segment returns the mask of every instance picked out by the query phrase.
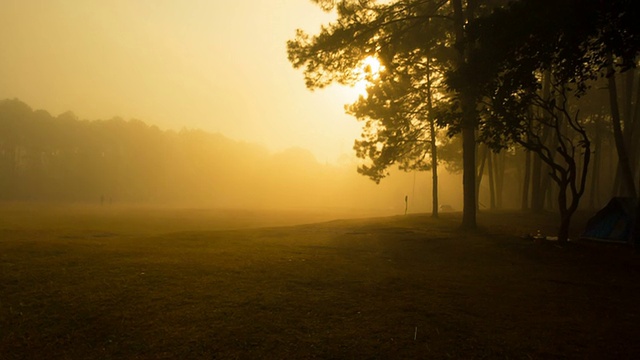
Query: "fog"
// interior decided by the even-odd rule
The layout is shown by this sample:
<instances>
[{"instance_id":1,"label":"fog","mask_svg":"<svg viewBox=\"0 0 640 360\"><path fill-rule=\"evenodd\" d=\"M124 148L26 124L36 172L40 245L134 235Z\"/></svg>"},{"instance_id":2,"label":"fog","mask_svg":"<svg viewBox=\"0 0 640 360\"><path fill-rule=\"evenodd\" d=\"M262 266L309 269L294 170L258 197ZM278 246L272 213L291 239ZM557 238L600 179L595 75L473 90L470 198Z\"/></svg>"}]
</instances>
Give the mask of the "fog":
<instances>
[{"instance_id":1,"label":"fog","mask_svg":"<svg viewBox=\"0 0 640 360\"><path fill-rule=\"evenodd\" d=\"M0 13L3 55L0 59L0 99L20 99L3 101L0 123L0 197L1 201L96 204L107 206L141 205L220 208L317 209L393 214L431 211L431 173L406 173L394 170L379 185L359 174L352 144L361 132L361 123L344 112L343 105L354 101L363 90L333 85L316 93L306 90L302 74L293 68L287 58L286 43L298 28L314 31L334 17L307 0L294 3L265 1L246 3L126 1L95 2L54 0L41 3L9 0ZM461 210L460 179L456 174L449 179L441 170L440 203ZM253 26L240 26L239 18Z\"/></svg>"},{"instance_id":2,"label":"fog","mask_svg":"<svg viewBox=\"0 0 640 360\"><path fill-rule=\"evenodd\" d=\"M352 140L360 134L358 121L344 113L343 104L352 102L358 94L346 87L334 87L313 93L307 91L301 73L293 68L287 59L286 44L298 28L315 31L332 17L310 1L200 1L112 0L108 1L56 0L39 1L3 0L0 15L0 40L3 46L0 61L0 99L18 98L36 109L44 109L55 115L71 110L83 119L136 118L164 129L180 130L185 127L223 134L231 138L261 144L273 152L296 146L308 149L322 162L334 163L342 155L352 155Z\"/></svg>"},{"instance_id":3,"label":"fog","mask_svg":"<svg viewBox=\"0 0 640 360\"><path fill-rule=\"evenodd\" d=\"M34 110L20 100L3 100L0 107L0 201L92 204L104 206L144 205L198 208L316 210L373 214L403 214L406 210L411 213L431 211L431 174L427 172L412 172L394 171L378 184L356 172L357 163L347 156L341 164L320 163L309 150L296 147L277 152L269 151L266 147L195 129L163 130L139 120L125 120L118 118L106 120L82 120L70 112L54 116L43 110ZM460 210L459 176L444 175L441 181L440 202Z\"/></svg>"}]
</instances>

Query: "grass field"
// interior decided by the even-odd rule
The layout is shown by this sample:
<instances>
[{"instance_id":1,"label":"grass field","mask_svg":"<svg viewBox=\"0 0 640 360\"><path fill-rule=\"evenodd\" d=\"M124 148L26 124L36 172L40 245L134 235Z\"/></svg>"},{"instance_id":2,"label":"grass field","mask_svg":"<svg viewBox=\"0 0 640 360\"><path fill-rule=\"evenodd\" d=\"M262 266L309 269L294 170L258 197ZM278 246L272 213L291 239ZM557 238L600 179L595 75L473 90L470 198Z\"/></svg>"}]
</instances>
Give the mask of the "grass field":
<instances>
[{"instance_id":1,"label":"grass field","mask_svg":"<svg viewBox=\"0 0 640 360\"><path fill-rule=\"evenodd\" d=\"M326 215L230 211L75 208L9 207L0 208L0 359L379 359L402 358L453 359L632 359L640 357L640 258L630 249L575 241L561 247L552 242L535 243L520 236L526 232L553 231L555 218L514 213L480 213L479 222L485 227L477 234L458 231L459 214L445 214L437 221L424 214L321 222Z\"/></svg>"}]
</instances>

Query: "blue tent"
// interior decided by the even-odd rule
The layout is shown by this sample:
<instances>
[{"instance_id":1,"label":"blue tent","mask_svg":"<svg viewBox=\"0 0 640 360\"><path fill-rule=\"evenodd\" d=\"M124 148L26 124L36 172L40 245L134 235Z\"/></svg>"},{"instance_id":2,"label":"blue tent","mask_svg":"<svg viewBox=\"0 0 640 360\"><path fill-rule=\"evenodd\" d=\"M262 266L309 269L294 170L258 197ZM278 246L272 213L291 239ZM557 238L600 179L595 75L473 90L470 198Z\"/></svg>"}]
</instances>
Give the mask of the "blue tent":
<instances>
[{"instance_id":1,"label":"blue tent","mask_svg":"<svg viewBox=\"0 0 640 360\"><path fill-rule=\"evenodd\" d=\"M595 214L588 222L584 232L581 237L585 239L635 245L639 243L639 239L632 239L632 236L636 220L636 213L638 210L638 199L633 198L613 197L607 205Z\"/></svg>"}]
</instances>

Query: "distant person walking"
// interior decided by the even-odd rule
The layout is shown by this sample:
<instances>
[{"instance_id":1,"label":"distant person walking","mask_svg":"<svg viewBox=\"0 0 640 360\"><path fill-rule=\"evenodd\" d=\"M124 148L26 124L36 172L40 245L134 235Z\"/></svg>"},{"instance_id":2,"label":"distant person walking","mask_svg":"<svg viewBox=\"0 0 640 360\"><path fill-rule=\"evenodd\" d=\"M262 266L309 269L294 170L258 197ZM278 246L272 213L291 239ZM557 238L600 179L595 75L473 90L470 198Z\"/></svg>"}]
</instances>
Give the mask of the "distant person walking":
<instances>
[{"instance_id":1,"label":"distant person walking","mask_svg":"<svg viewBox=\"0 0 640 360\"><path fill-rule=\"evenodd\" d=\"M407 215L408 207L408 195L405 195L405 215Z\"/></svg>"}]
</instances>

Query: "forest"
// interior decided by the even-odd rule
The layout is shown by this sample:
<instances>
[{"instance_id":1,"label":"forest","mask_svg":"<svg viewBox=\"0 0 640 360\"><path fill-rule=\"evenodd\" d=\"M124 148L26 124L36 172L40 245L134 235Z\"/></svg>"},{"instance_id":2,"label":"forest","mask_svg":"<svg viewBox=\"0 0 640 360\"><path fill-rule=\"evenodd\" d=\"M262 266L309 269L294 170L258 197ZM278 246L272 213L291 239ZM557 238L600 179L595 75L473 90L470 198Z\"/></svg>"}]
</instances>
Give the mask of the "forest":
<instances>
[{"instance_id":1,"label":"forest","mask_svg":"<svg viewBox=\"0 0 640 360\"><path fill-rule=\"evenodd\" d=\"M120 118L93 121L81 120L70 111L55 117L43 110L33 110L20 100L2 100L0 104L0 200L10 201L64 202L210 206L219 207L362 207L383 208L395 205L401 211L400 199L404 193L415 194L412 176L396 171L378 185L355 173L355 162L344 165L320 164L307 150L296 148L273 154L260 145L232 140L220 134L213 134L198 130L164 131L138 120L126 121ZM508 209L557 210L557 187L548 175L548 166L526 149L516 146L497 153L484 144L478 144L478 205L481 210ZM615 161L616 157L611 120L606 108L605 90L585 101L585 130L593 142L594 160L589 168L589 177L583 209L592 210L599 208L612 196L620 193L620 180ZM460 199L452 194L459 185L455 176L461 172L460 136L450 138L441 130L440 167L456 182L445 188L444 204L460 210ZM417 184L422 201L419 210L429 212L430 184L423 181ZM630 75L625 81L635 80Z\"/></svg>"},{"instance_id":2,"label":"forest","mask_svg":"<svg viewBox=\"0 0 640 360\"><path fill-rule=\"evenodd\" d=\"M403 199L406 193L410 195L415 182L415 176L400 174L379 186L357 174L354 165L320 164L309 151L297 147L274 153L260 145L230 139L220 134L214 134L199 130L163 130L139 120L125 120L118 118L91 121L81 120L70 111L54 117L44 110L33 110L26 104L16 99L0 101L0 200L5 201L130 205L151 205L232 208L336 208L404 211Z\"/></svg>"},{"instance_id":3,"label":"forest","mask_svg":"<svg viewBox=\"0 0 640 360\"><path fill-rule=\"evenodd\" d=\"M460 136L459 157L462 161L463 193L463 228L476 229L476 212L480 207L497 208L510 198L510 205L539 212L549 209L559 212L560 241L567 241L571 217L582 207L593 208L612 196L637 197L639 184L640 86L637 65L640 46L637 24L638 6L632 1L496 1L340 1L316 0L324 10L337 12L337 21L324 25L316 35L301 30L287 43L290 63L303 71L306 86L312 90L335 84L356 84L364 79L368 83L367 92L346 110L364 123L364 131L354 147L362 161L358 171L377 181L386 176L386 171L397 164L403 169L432 169L434 195L437 191L442 133ZM482 203L480 183L486 173L489 198ZM433 196L433 215L438 215L438 197ZM380 71L373 71L372 59L379 63Z\"/></svg>"}]
</instances>

